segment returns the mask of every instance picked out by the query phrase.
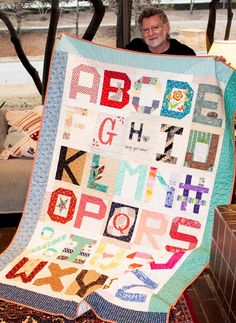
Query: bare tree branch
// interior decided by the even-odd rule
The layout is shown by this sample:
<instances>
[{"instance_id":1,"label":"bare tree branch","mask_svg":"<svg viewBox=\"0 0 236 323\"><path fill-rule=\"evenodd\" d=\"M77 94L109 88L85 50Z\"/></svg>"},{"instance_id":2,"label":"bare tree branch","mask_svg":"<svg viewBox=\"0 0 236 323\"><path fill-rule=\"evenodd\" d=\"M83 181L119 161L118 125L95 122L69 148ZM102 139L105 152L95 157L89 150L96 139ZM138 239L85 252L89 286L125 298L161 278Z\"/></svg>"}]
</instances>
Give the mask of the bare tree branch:
<instances>
[{"instance_id":1,"label":"bare tree branch","mask_svg":"<svg viewBox=\"0 0 236 323\"><path fill-rule=\"evenodd\" d=\"M5 101L0 105L0 109L5 105L6 101Z\"/></svg>"},{"instance_id":2,"label":"bare tree branch","mask_svg":"<svg viewBox=\"0 0 236 323\"><path fill-rule=\"evenodd\" d=\"M105 9L106 9L102 1L103 0L90 0L94 8L94 13L92 18L82 38L86 40L92 41L103 19L105 13Z\"/></svg>"},{"instance_id":3,"label":"bare tree branch","mask_svg":"<svg viewBox=\"0 0 236 323\"><path fill-rule=\"evenodd\" d=\"M31 64L25 54L21 44L20 40L14 27L11 22L7 16L7 15L0 11L0 19L3 21L7 28L9 32L11 37L11 41L13 44L15 48L18 57L23 65L31 76L40 94L42 94L42 84L38 74L38 72Z\"/></svg>"},{"instance_id":4,"label":"bare tree branch","mask_svg":"<svg viewBox=\"0 0 236 323\"><path fill-rule=\"evenodd\" d=\"M57 28L59 20L60 14L59 4L59 0L52 0L51 7L50 21L49 26L45 50L44 61L43 73L42 90L42 104L44 101L48 80L49 71L51 58L54 44L56 36Z\"/></svg>"},{"instance_id":5,"label":"bare tree branch","mask_svg":"<svg viewBox=\"0 0 236 323\"><path fill-rule=\"evenodd\" d=\"M207 53L213 43L214 39L215 26L216 22L216 11L217 7L220 2L220 0L212 0L209 4L209 12L207 29L206 36L206 43Z\"/></svg>"},{"instance_id":6,"label":"bare tree branch","mask_svg":"<svg viewBox=\"0 0 236 323\"><path fill-rule=\"evenodd\" d=\"M232 4L231 0L227 0L227 23L226 27L224 40L228 40L229 38L231 26L232 20L233 19Z\"/></svg>"}]
</instances>

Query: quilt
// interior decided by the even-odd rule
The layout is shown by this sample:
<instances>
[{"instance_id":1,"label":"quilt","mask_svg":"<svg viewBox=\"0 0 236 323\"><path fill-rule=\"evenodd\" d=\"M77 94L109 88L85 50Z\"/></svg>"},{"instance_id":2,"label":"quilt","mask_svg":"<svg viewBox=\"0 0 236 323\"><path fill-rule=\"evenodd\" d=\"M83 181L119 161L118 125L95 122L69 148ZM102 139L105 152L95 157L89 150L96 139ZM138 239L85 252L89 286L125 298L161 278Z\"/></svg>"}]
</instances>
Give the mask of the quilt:
<instances>
[{"instance_id":1,"label":"quilt","mask_svg":"<svg viewBox=\"0 0 236 323\"><path fill-rule=\"evenodd\" d=\"M143 54L106 47L77 39L64 33L56 42L53 55L42 123L35 162L23 216L17 234L10 246L0 257L0 298L9 301L49 313L62 315L69 319L74 319L91 308L101 319L117 323L167 322L169 311L183 292L208 264L209 260L215 206L230 203L234 172L234 138L233 123L236 106L236 71L211 57L192 57Z\"/></svg>"}]
</instances>

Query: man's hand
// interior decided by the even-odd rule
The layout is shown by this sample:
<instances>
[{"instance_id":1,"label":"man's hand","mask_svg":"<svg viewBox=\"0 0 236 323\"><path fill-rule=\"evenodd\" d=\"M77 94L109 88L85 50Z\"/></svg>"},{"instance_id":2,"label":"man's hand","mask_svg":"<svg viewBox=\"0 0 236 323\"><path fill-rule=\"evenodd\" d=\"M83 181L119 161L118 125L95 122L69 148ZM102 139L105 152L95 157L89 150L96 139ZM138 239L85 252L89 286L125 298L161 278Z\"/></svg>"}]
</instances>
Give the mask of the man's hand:
<instances>
[{"instance_id":1,"label":"man's hand","mask_svg":"<svg viewBox=\"0 0 236 323\"><path fill-rule=\"evenodd\" d=\"M230 63L226 63L226 59L222 56L214 56L215 60L218 61L222 62L230 66L232 64Z\"/></svg>"}]
</instances>

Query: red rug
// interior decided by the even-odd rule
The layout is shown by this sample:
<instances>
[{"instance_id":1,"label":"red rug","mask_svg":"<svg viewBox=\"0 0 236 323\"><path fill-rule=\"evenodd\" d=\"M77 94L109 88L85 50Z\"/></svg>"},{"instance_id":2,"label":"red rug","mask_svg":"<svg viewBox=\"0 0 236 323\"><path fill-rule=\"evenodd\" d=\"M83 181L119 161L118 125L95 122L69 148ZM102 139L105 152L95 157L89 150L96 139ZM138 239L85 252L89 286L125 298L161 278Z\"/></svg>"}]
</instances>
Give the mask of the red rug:
<instances>
[{"instance_id":1,"label":"red rug","mask_svg":"<svg viewBox=\"0 0 236 323\"><path fill-rule=\"evenodd\" d=\"M92 310L87 312L75 320L68 320L60 316L55 316L47 314L31 309L25 307L0 300L0 322L13 323L17 323L21 322L28 323L48 323L52 322L57 323L70 323L74 322L83 323L105 323L106 321L99 320ZM185 292L180 298L171 312L170 316L169 323L197 323L191 303L188 294Z\"/></svg>"},{"instance_id":2,"label":"red rug","mask_svg":"<svg viewBox=\"0 0 236 323\"><path fill-rule=\"evenodd\" d=\"M197 319L196 314L194 310L192 302L187 292L185 291L182 296L181 296L173 309L172 309L169 320L169 323L199 323Z\"/></svg>"}]
</instances>

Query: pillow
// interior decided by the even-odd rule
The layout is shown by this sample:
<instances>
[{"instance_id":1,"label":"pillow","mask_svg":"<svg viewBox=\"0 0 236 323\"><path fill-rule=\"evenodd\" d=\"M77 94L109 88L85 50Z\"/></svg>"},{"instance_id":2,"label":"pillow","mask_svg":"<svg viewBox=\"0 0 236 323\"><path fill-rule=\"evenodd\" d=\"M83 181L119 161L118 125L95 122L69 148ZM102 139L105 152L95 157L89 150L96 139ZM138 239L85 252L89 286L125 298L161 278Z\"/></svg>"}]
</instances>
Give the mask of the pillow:
<instances>
[{"instance_id":1,"label":"pillow","mask_svg":"<svg viewBox=\"0 0 236 323\"><path fill-rule=\"evenodd\" d=\"M41 120L42 116L43 106L38 106L33 109L23 110L18 110L8 109L6 112L6 119L9 127L7 135L4 143L3 150L0 155L0 159L9 159L17 157L34 157L37 145L37 142L41 125Z\"/></svg>"}]
</instances>

